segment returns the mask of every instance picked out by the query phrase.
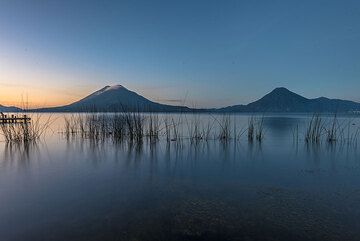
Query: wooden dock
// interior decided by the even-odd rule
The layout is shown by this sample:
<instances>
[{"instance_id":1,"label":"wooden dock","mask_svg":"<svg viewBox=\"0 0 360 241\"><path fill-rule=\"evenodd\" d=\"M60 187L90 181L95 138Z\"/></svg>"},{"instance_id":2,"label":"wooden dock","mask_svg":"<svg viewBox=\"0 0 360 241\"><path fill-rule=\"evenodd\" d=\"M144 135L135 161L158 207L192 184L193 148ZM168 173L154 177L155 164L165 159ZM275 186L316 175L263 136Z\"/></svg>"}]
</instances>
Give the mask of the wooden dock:
<instances>
[{"instance_id":1,"label":"wooden dock","mask_svg":"<svg viewBox=\"0 0 360 241\"><path fill-rule=\"evenodd\" d=\"M26 115L22 115L22 116L11 114L12 115L3 114L1 111L0 114L0 124L13 123L26 123L30 122L31 118Z\"/></svg>"}]
</instances>

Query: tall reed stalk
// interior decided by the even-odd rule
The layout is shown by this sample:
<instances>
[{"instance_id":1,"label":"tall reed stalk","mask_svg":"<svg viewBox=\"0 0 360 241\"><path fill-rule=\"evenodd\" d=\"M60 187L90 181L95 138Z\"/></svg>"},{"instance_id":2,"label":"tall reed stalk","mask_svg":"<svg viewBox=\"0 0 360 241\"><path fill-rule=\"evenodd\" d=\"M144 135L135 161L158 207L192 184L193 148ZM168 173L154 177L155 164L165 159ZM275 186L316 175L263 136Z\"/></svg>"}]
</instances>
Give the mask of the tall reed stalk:
<instances>
[{"instance_id":1,"label":"tall reed stalk","mask_svg":"<svg viewBox=\"0 0 360 241\"><path fill-rule=\"evenodd\" d=\"M305 135L305 141L309 143L310 142L315 143L319 143L321 139L321 136L323 132L324 128L324 124L322 118L318 115L314 115L310 121L307 127Z\"/></svg>"},{"instance_id":2,"label":"tall reed stalk","mask_svg":"<svg viewBox=\"0 0 360 241\"><path fill-rule=\"evenodd\" d=\"M261 119L257 121L256 136L256 140L260 142L263 140L264 136L264 128L263 124L264 118L262 117Z\"/></svg>"},{"instance_id":3,"label":"tall reed stalk","mask_svg":"<svg viewBox=\"0 0 360 241\"><path fill-rule=\"evenodd\" d=\"M252 142L254 138L255 126L254 121L255 123L254 118L255 117L250 117L248 121L248 131L247 135L249 143L250 142Z\"/></svg>"},{"instance_id":4,"label":"tall reed stalk","mask_svg":"<svg viewBox=\"0 0 360 241\"><path fill-rule=\"evenodd\" d=\"M52 122L52 117L50 114L48 118L43 118L40 114L31 116L31 122L13 123L0 124L1 133L3 136L5 141L9 143L12 142L18 143L23 142L31 142L39 140L42 135L48 130Z\"/></svg>"}]
</instances>

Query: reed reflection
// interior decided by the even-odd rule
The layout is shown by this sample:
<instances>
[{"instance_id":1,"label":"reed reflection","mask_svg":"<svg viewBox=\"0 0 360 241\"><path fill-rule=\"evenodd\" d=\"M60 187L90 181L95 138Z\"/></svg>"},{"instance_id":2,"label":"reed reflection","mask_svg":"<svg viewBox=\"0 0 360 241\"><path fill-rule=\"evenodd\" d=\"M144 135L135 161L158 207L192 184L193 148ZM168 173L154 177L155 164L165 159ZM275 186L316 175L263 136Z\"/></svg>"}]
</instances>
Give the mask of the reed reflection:
<instances>
[{"instance_id":1,"label":"reed reflection","mask_svg":"<svg viewBox=\"0 0 360 241\"><path fill-rule=\"evenodd\" d=\"M8 164L12 166L15 164L16 167L20 167L25 168L30 166L32 160L36 159L40 154L39 144L36 142L13 143L9 142L11 143L5 143L4 147L3 156L2 160L5 165Z\"/></svg>"}]
</instances>

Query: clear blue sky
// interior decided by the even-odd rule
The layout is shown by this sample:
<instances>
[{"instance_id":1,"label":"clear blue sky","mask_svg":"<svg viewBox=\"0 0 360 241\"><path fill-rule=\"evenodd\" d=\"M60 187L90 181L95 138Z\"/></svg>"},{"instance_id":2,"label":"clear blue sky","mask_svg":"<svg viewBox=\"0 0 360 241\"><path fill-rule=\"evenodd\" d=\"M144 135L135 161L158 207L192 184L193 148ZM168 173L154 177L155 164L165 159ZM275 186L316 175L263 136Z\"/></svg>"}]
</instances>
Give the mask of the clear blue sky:
<instances>
[{"instance_id":1,"label":"clear blue sky","mask_svg":"<svg viewBox=\"0 0 360 241\"><path fill-rule=\"evenodd\" d=\"M305 0L300 1L282 0L213 1L209 0L158 1L154 0L102 1L0 0L0 96L7 96L0 100L0 104L9 104L23 94L29 95L35 104L54 105L73 101L92 91L109 84L121 84L147 97L160 102L178 104L177 100L187 99L187 104L199 107L220 106L246 103L258 98L278 86L284 86L307 97L325 96L360 101L360 0Z\"/></svg>"}]
</instances>

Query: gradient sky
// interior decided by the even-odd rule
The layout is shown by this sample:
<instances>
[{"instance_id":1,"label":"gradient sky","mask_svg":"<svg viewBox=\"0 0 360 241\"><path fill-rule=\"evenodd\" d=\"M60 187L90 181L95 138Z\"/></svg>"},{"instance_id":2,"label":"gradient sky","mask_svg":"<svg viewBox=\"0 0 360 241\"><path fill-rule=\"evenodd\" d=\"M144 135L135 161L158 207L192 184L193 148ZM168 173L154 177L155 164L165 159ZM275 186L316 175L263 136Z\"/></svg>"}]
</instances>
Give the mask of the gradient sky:
<instances>
[{"instance_id":1,"label":"gradient sky","mask_svg":"<svg viewBox=\"0 0 360 241\"><path fill-rule=\"evenodd\" d=\"M141 0L121 1L33 0L0 0L0 105L19 105L25 99L34 107L66 104L76 100L106 85L120 84L153 100L164 103L177 104L186 98L186 105L200 107L215 107L247 103L260 97L278 86L284 86L309 98L323 96L360 101L360 0L304 0L300 1L284 0L241 0L233 1L191 0L171 1Z\"/></svg>"}]
</instances>

